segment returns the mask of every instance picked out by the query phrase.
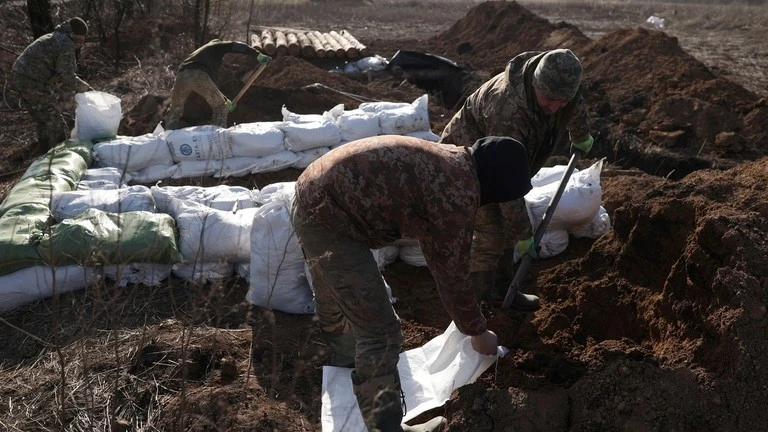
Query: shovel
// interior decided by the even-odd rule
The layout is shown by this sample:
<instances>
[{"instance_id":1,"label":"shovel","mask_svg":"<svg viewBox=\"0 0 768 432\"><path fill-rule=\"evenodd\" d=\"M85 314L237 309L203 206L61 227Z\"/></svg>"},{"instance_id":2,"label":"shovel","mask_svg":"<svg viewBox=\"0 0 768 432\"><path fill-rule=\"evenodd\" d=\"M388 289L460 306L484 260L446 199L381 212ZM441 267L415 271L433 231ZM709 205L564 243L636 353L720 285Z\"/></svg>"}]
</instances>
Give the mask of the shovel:
<instances>
[{"instance_id":1,"label":"shovel","mask_svg":"<svg viewBox=\"0 0 768 432\"><path fill-rule=\"evenodd\" d=\"M563 174L558 188L555 194L551 199L544 214L542 221L538 226L533 237L533 247L538 255L540 242L552 218L558 203L581 155L581 152L577 150L572 154L566 170ZM526 253L521 257L521 261L519 265L502 304L502 308L505 309L510 307L522 283L532 259L530 255Z\"/></svg>"},{"instance_id":2,"label":"shovel","mask_svg":"<svg viewBox=\"0 0 768 432\"><path fill-rule=\"evenodd\" d=\"M231 101L236 105L248 89L265 69L268 64L263 64L252 74L235 98Z\"/></svg>"}]
</instances>

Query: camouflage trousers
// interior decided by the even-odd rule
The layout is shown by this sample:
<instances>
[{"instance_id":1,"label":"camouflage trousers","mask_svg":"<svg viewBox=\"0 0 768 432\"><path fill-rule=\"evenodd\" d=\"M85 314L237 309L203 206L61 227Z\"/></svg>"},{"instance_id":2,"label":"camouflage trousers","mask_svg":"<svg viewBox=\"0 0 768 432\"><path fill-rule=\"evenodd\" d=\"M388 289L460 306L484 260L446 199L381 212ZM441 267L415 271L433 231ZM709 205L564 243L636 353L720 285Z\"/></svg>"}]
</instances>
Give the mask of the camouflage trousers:
<instances>
[{"instance_id":1,"label":"camouflage trousers","mask_svg":"<svg viewBox=\"0 0 768 432\"><path fill-rule=\"evenodd\" d=\"M307 261L314 289L316 314L322 332L337 334L352 331L356 342L355 359L355 375L362 380L397 373L397 364L403 343L400 320L392 306L383 280L371 250L364 243L350 239L342 232L331 230L303 217L301 207L294 205L292 216L293 225Z\"/></svg>"},{"instance_id":2,"label":"camouflage trousers","mask_svg":"<svg viewBox=\"0 0 768 432\"><path fill-rule=\"evenodd\" d=\"M48 84L14 73L14 81L24 107L33 119L37 136L37 145L39 153L44 153L67 138L68 126L58 106L57 96Z\"/></svg>"},{"instance_id":3,"label":"camouflage trousers","mask_svg":"<svg viewBox=\"0 0 768 432\"><path fill-rule=\"evenodd\" d=\"M176 77L171 96L171 103L165 121L165 128L171 130L178 129L179 121L183 114L186 101L193 92L201 95L211 108L213 112L212 124L222 127L227 127L228 110L226 104L227 97L221 92L207 73L198 69L189 69L180 71Z\"/></svg>"},{"instance_id":4,"label":"camouflage trousers","mask_svg":"<svg viewBox=\"0 0 768 432\"><path fill-rule=\"evenodd\" d=\"M531 234L531 225L523 198L511 202L500 204L488 204L479 208L475 217L475 225L472 242L470 270L472 272L495 270L499 264L505 250L513 248L516 242L528 238Z\"/></svg>"}]
</instances>

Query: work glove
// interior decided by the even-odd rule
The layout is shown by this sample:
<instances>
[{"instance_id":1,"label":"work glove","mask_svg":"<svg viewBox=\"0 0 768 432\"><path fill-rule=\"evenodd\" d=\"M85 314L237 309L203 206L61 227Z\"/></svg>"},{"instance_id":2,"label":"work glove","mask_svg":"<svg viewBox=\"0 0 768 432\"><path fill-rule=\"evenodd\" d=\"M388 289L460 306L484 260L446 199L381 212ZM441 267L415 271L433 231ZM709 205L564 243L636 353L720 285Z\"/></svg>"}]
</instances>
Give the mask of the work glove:
<instances>
[{"instance_id":1,"label":"work glove","mask_svg":"<svg viewBox=\"0 0 768 432\"><path fill-rule=\"evenodd\" d=\"M580 150L585 156L590 151L592 147L594 142L594 138L589 134L588 138L580 142L571 142L571 152L575 151L575 149Z\"/></svg>"},{"instance_id":2,"label":"work glove","mask_svg":"<svg viewBox=\"0 0 768 432\"><path fill-rule=\"evenodd\" d=\"M226 98L225 103L225 104L228 110L228 112L232 112L236 107L236 104L230 100Z\"/></svg>"},{"instance_id":3,"label":"work glove","mask_svg":"<svg viewBox=\"0 0 768 432\"><path fill-rule=\"evenodd\" d=\"M269 56L261 53L257 53L257 61L261 64L266 64L268 63L273 59Z\"/></svg>"},{"instance_id":4,"label":"work glove","mask_svg":"<svg viewBox=\"0 0 768 432\"><path fill-rule=\"evenodd\" d=\"M535 247L533 235L530 238L523 240L518 241L515 246L515 251L518 257L522 258L526 254L535 259L539 257Z\"/></svg>"}]
</instances>

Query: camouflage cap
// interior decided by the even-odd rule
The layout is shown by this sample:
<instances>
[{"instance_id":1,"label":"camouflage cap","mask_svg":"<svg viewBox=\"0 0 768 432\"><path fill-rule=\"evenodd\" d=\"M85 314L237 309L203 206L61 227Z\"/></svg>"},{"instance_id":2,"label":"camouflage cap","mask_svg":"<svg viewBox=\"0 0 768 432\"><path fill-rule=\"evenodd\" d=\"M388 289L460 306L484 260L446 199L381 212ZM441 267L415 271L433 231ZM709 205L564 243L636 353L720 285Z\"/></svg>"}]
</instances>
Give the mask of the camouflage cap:
<instances>
[{"instance_id":1,"label":"camouflage cap","mask_svg":"<svg viewBox=\"0 0 768 432\"><path fill-rule=\"evenodd\" d=\"M87 35L88 27L84 20L78 17L74 17L69 20L69 23L72 30L73 34L83 36Z\"/></svg>"},{"instance_id":2,"label":"camouflage cap","mask_svg":"<svg viewBox=\"0 0 768 432\"><path fill-rule=\"evenodd\" d=\"M533 76L538 88L544 92L547 97L558 100L571 100L575 95L579 87L583 71L581 63L571 50L567 49L556 49L548 52L541 58L534 72Z\"/></svg>"}]
</instances>

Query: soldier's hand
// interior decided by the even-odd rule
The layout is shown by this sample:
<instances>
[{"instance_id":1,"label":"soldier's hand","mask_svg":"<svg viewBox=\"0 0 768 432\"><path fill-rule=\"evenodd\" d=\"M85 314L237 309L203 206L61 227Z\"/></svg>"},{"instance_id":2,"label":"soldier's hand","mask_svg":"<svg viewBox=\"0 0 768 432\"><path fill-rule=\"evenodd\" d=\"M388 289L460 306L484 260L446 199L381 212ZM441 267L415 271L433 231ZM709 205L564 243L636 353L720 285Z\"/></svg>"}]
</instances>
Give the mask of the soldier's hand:
<instances>
[{"instance_id":1,"label":"soldier's hand","mask_svg":"<svg viewBox=\"0 0 768 432\"><path fill-rule=\"evenodd\" d=\"M232 112L236 107L236 104L230 100L228 99L226 99L225 104L228 110L228 112Z\"/></svg>"},{"instance_id":2,"label":"soldier's hand","mask_svg":"<svg viewBox=\"0 0 768 432\"><path fill-rule=\"evenodd\" d=\"M515 251L518 257L522 258L526 254L535 259L539 257L535 247L533 235L530 238L523 240L518 241L515 245Z\"/></svg>"},{"instance_id":3,"label":"soldier's hand","mask_svg":"<svg viewBox=\"0 0 768 432\"><path fill-rule=\"evenodd\" d=\"M258 53L257 56L257 61L261 64L265 64L269 63L272 59L270 56L260 53Z\"/></svg>"},{"instance_id":4,"label":"soldier's hand","mask_svg":"<svg viewBox=\"0 0 768 432\"><path fill-rule=\"evenodd\" d=\"M481 354L488 355L496 355L498 352L498 339L495 333L491 331L487 330L482 334L471 337L471 345L474 350Z\"/></svg>"},{"instance_id":5,"label":"soldier's hand","mask_svg":"<svg viewBox=\"0 0 768 432\"><path fill-rule=\"evenodd\" d=\"M583 141L579 142L571 142L572 149L571 147L572 152L576 150L573 149L579 149L585 156L590 151L592 147L594 142L594 138L589 134L588 138Z\"/></svg>"}]
</instances>

